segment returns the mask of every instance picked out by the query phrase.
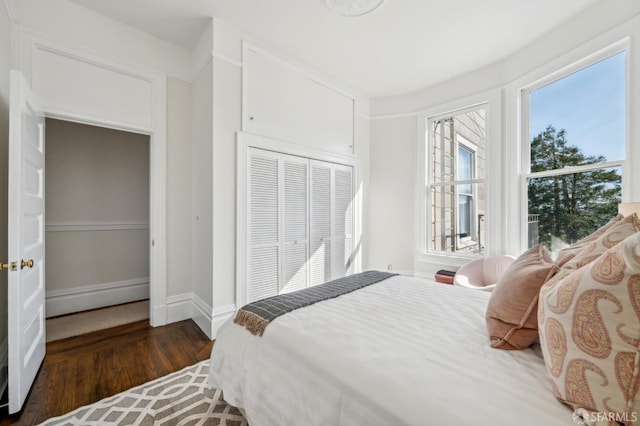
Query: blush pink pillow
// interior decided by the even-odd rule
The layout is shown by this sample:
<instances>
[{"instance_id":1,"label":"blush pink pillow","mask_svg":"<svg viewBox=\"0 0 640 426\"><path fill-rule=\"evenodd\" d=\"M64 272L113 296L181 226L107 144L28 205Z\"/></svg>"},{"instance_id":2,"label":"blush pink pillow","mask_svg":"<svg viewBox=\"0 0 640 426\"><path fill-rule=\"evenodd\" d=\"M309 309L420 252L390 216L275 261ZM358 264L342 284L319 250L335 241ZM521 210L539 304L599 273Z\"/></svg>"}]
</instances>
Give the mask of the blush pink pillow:
<instances>
[{"instance_id":1,"label":"blush pink pillow","mask_svg":"<svg viewBox=\"0 0 640 426\"><path fill-rule=\"evenodd\" d=\"M515 350L527 348L538 339L537 303L540 288L548 279L554 275L558 268L553 262L548 252L543 245L538 245L525 252L514 261L497 283L489 301L486 313L486 322L492 348Z\"/></svg>"}]
</instances>

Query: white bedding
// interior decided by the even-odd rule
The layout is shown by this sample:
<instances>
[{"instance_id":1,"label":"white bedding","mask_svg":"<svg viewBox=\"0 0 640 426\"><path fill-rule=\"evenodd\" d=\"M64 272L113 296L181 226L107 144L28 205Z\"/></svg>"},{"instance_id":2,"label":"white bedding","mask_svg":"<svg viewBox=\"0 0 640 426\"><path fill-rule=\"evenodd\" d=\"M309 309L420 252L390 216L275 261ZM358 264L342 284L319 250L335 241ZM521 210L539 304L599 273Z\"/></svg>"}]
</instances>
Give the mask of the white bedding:
<instances>
[{"instance_id":1,"label":"white bedding","mask_svg":"<svg viewBox=\"0 0 640 426\"><path fill-rule=\"evenodd\" d=\"M226 402L245 410L250 426L378 425L574 425L571 410L554 399L539 348L520 351L506 351L490 348L484 318L489 293L445 285L414 278L396 276L358 291L291 312L274 320L260 338L229 320L219 331L210 362L210 386L222 389Z\"/></svg>"}]
</instances>

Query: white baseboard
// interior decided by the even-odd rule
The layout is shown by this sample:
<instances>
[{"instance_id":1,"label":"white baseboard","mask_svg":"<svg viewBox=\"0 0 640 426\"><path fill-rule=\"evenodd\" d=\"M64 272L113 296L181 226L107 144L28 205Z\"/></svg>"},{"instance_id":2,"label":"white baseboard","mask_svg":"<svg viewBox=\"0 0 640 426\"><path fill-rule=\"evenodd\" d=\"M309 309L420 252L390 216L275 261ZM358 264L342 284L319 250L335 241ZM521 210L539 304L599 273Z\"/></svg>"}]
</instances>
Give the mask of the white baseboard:
<instances>
[{"instance_id":1,"label":"white baseboard","mask_svg":"<svg viewBox=\"0 0 640 426\"><path fill-rule=\"evenodd\" d=\"M236 304L230 304L213 309L213 315L211 326L211 332L215 340L219 328L230 318L235 314L236 310Z\"/></svg>"},{"instance_id":2,"label":"white baseboard","mask_svg":"<svg viewBox=\"0 0 640 426\"><path fill-rule=\"evenodd\" d=\"M149 277L85 286L68 289L48 291L46 293L46 318L50 317L125 303L141 300L149 298Z\"/></svg>"},{"instance_id":3,"label":"white baseboard","mask_svg":"<svg viewBox=\"0 0 640 426\"><path fill-rule=\"evenodd\" d=\"M193 293L185 293L183 294L171 296L167 298L167 323L176 322L188 319L192 319L205 334L211 339L215 339L219 328L235 313L236 309L235 304L230 304L217 308L213 308L197 295Z\"/></svg>"},{"instance_id":4,"label":"white baseboard","mask_svg":"<svg viewBox=\"0 0 640 426\"><path fill-rule=\"evenodd\" d=\"M0 396L3 395L8 385L8 340L5 338L3 342L0 345Z\"/></svg>"},{"instance_id":5,"label":"white baseboard","mask_svg":"<svg viewBox=\"0 0 640 426\"><path fill-rule=\"evenodd\" d=\"M192 293L186 293L167 297L167 324L181 321L192 318Z\"/></svg>"},{"instance_id":6,"label":"white baseboard","mask_svg":"<svg viewBox=\"0 0 640 426\"><path fill-rule=\"evenodd\" d=\"M212 308L198 296L196 294L192 294L192 318L194 321L210 339L216 339L212 332Z\"/></svg>"}]
</instances>

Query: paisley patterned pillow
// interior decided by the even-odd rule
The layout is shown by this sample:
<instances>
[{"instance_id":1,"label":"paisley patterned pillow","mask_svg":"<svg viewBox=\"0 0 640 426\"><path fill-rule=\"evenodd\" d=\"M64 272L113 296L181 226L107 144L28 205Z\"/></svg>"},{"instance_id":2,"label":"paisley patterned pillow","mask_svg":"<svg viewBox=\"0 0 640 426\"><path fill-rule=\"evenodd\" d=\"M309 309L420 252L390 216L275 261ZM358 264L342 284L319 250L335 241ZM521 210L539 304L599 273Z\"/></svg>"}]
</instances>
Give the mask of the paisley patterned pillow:
<instances>
[{"instance_id":1,"label":"paisley patterned pillow","mask_svg":"<svg viewBox=\"0 0 640 426\"><path fill-rule=\"evenodd\" d=\"M538 318L541 346L546 366L551 378L555 396L575 409L581 408L600 413L617 413L617 418L630 419L640 411L640 307L640 233L636 233L609 249L595 261L566 275L555 285L548 287L540 294Z\"/></svg>"},{"instance_id":2,"label":"paisley patterned pillow","mask_svg":"<svg viewBox=\"0 0 640 426\"><path fill-rule=\"evenodd\" d=\"M601 234L595 239L591 241L572 258L562 265L562 269L578 269L595 260L604 252L638 231L640 231L640 221L635 213L625 217L621 220L615 223Z\"/></svg>"},{"instance_id":3,"label":"paisley patterned pillow","mask_svg":"<svg viewBox=\"0 0 640 426\"><path fill-rule=\"evenodd\" d=\"M573 244L561 250L556 257L555 262L559 267L561 267L575 256L579 252L590 243L594 241L606 231L624 218L623 214L618 214L606 224L591 234L577 241Z\"/></svg>"}]
</instances>

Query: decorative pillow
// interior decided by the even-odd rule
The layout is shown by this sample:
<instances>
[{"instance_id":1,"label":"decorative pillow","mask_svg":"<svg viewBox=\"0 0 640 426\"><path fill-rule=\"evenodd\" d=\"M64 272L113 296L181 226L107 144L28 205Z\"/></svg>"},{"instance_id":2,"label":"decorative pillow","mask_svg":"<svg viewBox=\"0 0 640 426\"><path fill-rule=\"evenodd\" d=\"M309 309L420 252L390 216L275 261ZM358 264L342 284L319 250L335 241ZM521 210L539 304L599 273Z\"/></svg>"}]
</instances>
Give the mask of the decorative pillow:
<instances>
[{"instance_id":1,"label":"decorative pillow","mask_svg":"<svg viewBox=\"0 0 640 426\"><path fill-rule=\"evenodd\" d=\"M525 252L513 262L498 281L489 301L486 313L486 321L492 347L502 349L512 350L523 349L529 346L538 339L537 320L537 304L540 287L557 271L557 267L553 262L549 254L543 245L538 245Z\"/></svg>"},{"instance_id":2,"label":"decorative pillow","mask_svg":"<svg viewBox=\"0 0 640 426\"><path fill-rule=\"evenodd\" d=\"M640 222L636 214L634 213L617 222L607 229L594 240L591 241L571 259L562 265L561 269L578 269L595 260L606 251L640 230Z\"/></svg>"},{"instance_id":3,"label":"decorative pillow","mask_svg":"<svg viewBox=\"0 0 640 426\"><path fill-rule=\"evenodd\" d=\"M591 234L577 241L573 244L561 250L556 257L555 263L561 267L591 242L595 240L606 231L625 217L621 214L618 214L606 224Z\"/></svg>"},{"instance_id":4,"label":"decorative pillow","mask_svg":"<svg viewBox=\"0 0 640 426\"><path fill-rule=\"evenodd\" d=\"M612 413L619 419L632 419L633 413L640 413L640 374L640 233L636 233L608 250L593 262L582 268L574 270L558 283L541 292L538 315L541 347L547 369L550 375L556 397L576 409L582 409L600 413Z\"/></svg>"}]
</instances>

